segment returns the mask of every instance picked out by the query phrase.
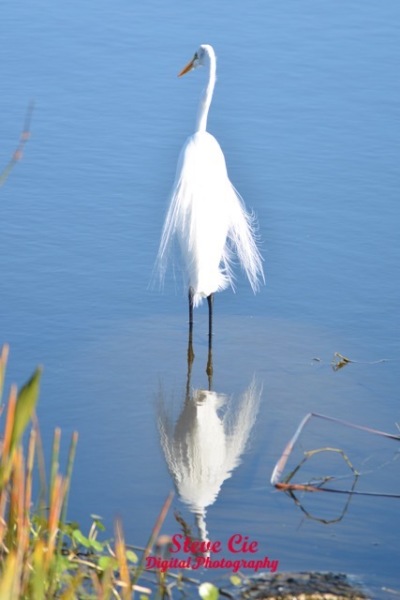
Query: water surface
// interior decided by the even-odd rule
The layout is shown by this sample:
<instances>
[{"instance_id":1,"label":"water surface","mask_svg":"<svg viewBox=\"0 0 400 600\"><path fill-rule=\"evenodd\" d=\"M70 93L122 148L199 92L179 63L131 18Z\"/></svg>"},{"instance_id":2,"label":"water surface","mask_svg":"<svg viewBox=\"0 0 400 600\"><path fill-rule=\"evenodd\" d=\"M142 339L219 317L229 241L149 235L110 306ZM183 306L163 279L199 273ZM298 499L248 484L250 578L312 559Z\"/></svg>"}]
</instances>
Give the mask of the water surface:
<instances>
[{"instance_id":1,"label":"water surface","mask_svg":"<svg viewBox=\"0 0 400 600\"><path fill-rule=\"evenodd\" d=\"M216 501L206 509L207 532L212 539L225 540L238 531L259 541L262 552L280 560L280 570L320 569L355 573L377 591L383 586L398 588L397 500L353 497L342 520L327 524L306 516L299 506L269 485L272 469L285 444L307 411L319 412L389 431L396 431L399 345L399 170L399 3L290 1L282 4L264 2L187 4L98 2L95 8L74 2L62 6L40 0L26 5L5 2L0 23L2 52L1 155L4 165L17 140L29 99L36 102L31 138L24 156L0 192L0 338L12 346L7 380L22 383L38 362L45 366L39 413L43 436L48 448L54 426L62 427L65 442L74 429L80 434L69 516L85 524L91 513L102 514L110 530L115 515L122 515L127 539L144 545L159 509L173 484L159 440L156 403L161 396L177 418L184 404L186 389L187 305L180 277L168 278L163 293L149 286L167 200L180 147L193 128L197 102L205 74L198 71L178 81L176 75L201 43L213 43L218 57L218 81L208 125L222 145L232 181L258 216L267 283L255 298L239 273L236 294L227 291L216 298L213 389L238 408L254 377L262 389L259 410L239 466L222 482ZM396 493L396 446L330 425L314 424L304 433L299 451L330 445L342 447L362 474L359 489ZM206 306L196 312L194 363L191 382L193 389L206 389ZM301 501L311 517L337 521L346 503L342 497L302 495ZM330 363L336 351L357 361L334 373ZM195 528L195 517L177 495L173 506ZM172 510L163 529L170 534L180 531Z\"/></svg>"}]
</instances>

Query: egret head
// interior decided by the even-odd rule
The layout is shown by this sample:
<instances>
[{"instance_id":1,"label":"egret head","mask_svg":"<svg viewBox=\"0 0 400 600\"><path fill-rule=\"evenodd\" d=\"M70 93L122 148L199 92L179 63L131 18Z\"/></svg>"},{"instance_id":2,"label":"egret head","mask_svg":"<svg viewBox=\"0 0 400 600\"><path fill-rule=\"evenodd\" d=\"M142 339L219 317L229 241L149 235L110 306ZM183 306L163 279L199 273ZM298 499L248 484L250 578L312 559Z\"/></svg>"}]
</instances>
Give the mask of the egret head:
<instances>
[{"instance_id":1,"label":"egret head","mask_svg":"<svg viewBox=\"0 0 400 600\"><path fill-rule=\"evenodd\" d=\"M210 59L210 55L213 54L214 56L214 51L210 45L203 44L199 48L195 53L191 61L182 69L178 75L179 77L200 66L204 66L208 63Z\"/></svg>"}]
</instances>

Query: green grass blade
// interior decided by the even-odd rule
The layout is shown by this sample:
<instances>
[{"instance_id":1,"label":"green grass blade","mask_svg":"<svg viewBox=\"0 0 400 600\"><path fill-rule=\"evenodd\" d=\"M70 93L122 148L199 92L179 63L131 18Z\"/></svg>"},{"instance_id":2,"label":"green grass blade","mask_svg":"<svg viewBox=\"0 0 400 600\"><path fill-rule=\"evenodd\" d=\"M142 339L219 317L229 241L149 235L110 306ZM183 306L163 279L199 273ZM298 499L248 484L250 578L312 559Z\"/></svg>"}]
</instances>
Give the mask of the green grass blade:
<instances>
[{"instance_id":1,"label":"green grass blade","mask_svg":"<svg viewBox=\"0 0 400 600\"><path fill-rule=\"evenodd\" d=\"M39 393L39 386L41 374L41 368L38 367L28 382L23 386L18 394L15 412L13 428L10 448L12 452L20 442L24 432L33 415L36 405Z\"/></svg>"}]
</instances>

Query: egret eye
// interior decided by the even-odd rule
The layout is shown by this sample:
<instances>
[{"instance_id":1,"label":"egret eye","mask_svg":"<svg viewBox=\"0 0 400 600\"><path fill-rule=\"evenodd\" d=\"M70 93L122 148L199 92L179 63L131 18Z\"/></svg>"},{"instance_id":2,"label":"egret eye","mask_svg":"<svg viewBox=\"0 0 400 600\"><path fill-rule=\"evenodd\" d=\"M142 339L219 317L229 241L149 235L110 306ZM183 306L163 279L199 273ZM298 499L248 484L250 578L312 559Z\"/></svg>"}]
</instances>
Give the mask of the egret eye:
<instances>
[{"instance_id":1,"label":"egret eye","mask_svg":"<svg viewBox=\"0 0 400 600\"><path fill-rule=\"evenodd\" d=\"M192 60L197 61L199 57L198 58L198 54L197 51L194 55L194 59Z\"/></svg>"}]
</instances>

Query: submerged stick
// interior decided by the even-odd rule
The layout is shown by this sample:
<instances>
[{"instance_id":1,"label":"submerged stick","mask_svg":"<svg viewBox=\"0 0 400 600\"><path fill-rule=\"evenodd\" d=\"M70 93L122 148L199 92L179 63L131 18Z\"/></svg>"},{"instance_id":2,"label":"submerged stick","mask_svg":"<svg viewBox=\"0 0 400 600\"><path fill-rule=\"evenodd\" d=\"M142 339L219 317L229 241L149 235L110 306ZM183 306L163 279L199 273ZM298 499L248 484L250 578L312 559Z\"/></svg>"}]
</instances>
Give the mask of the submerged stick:
<instances>
[{"instance_id":1,"label":"submerged stick","mask_svg":"<svg viewBox=\"0 0 400 600\"><path fill-rule=\"evenodd\" d=\"M356 364L369 365L374 365L390 361L394 359L384 358L372 361L362 361L351 359L345 356L338 352L335 352L333 358L331 362L332 370L337 371L341 369L348 364L352 363Z\"/></svg>"},{"instance_id":2,"label":"submerged stick","mask_svg":"<svg viewBox=\"0 0 400 600\"><path fill-rule=\"evenodd\" d=\"M287 491L293 490L314 492L321 491L335 493L385 497L400 498L400 494L389 494L374 492L357 492L353 490L340 490L329 488L324 488L309 484L301 484L289 483L290 480L299 469L302 463L293 472L285 481L281 481L283 471L295 445L306 424L314 417L333 422L355 429L376 435L382 436L393 440L400 441L400 435L395 435L368 427L352 423L347 421L317 413L308 413L303 419L292 437L287 444L281 456L278 460L272 473L271 479L271 483L276 489ZM329 450L339 451L338 449L331 449ZM356 472L351 465L352 471ZM348 458L347 463L350 465Z\"/></svg>"}]
</instances>

